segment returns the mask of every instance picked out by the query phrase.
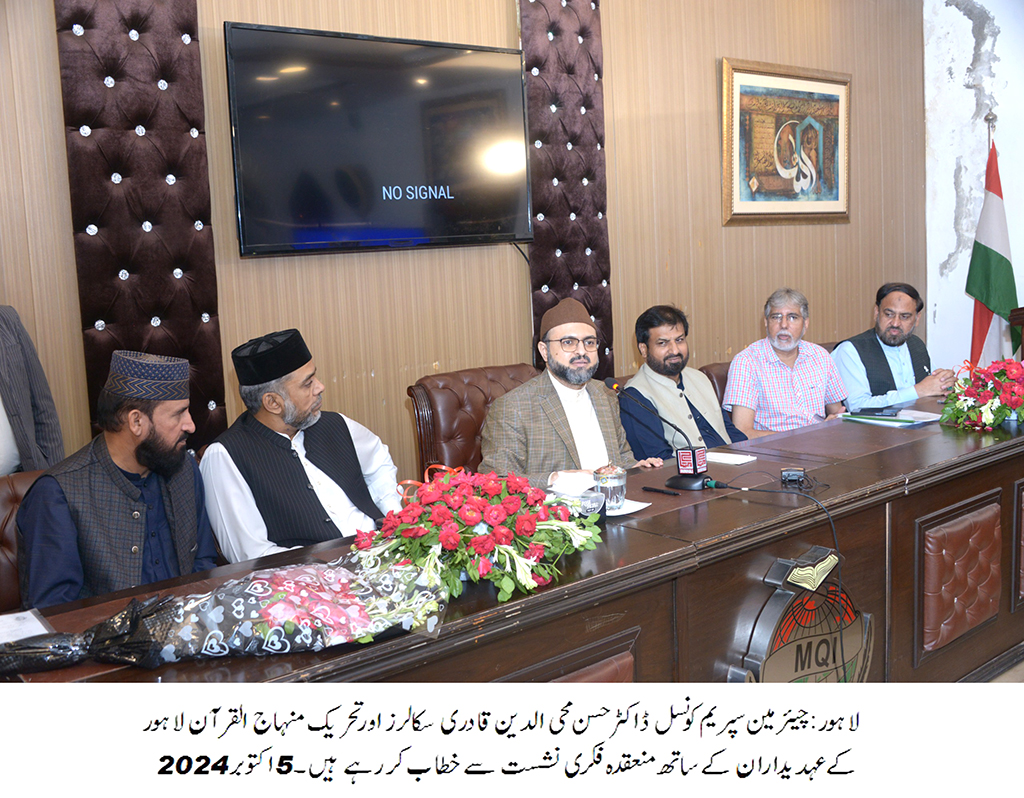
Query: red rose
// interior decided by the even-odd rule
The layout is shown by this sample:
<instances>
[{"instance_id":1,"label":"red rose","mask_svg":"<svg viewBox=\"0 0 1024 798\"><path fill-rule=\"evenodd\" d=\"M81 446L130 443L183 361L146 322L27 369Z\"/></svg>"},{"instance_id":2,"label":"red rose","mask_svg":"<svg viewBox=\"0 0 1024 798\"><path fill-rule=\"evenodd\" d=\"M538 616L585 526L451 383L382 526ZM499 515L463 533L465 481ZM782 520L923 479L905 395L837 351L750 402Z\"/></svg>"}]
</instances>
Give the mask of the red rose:
<instances>
[{"instance_id":1,"label":"red rose","mask_svg":"<svg viewBox=\"0 0 1024 798\"><path fill-rule=\"evenodd\" d=\"M487 479L481 486L481 492L490 497L498 496L501 493L503 488L501 483L496 477L491 479Z\"/></svg>"},{"instance_id":2,"label":"red rose","mask_svg":"<svg viewBox=\"0 0 1024 798\"><path fill-rule=\"evenodd\" d=\"M536 562L540 560L543 557L545 548L544 544L538 543L531 543L524 553L524 558L531 561Z\"/></svg>"},{"instance_id":3,"label":"red rose","mask_svg":"<svg viewBox=\"0 0 1024 798\"><path fill-rule=\"evenodd\" d=\"M531 506L535 506L540 503L546 498L546 492L538 488L531 488L527 494L527 504Z\"/></svg>"},{"instance_id":4,"label":"red rose","mask_svg":"<svg viewBox=\"0 0 1024 798\"><path fill-rule=\"evenodd\" d=\"M424 511L423 506L417 503L411 503L401 510L398 514L400 521L407 524L414 523Z\"/></svg>"},{"instance_id":5,"label":"red rose","mask_svg":"<svg viewBox=\"0 0 1024 798\"><path fill-rule=\"evenodd\" d=\"M485 558L480 558L477 564L478 572L481 577L486 576L491 570L492 566L491 561Z\"/></svg>"},{"instance_id":6,"label":"red rose","mask_svg":"<svg viewBox=\"0 0 1024 798\"><path fill-rule=\"evenodd\" d=\"M991 390L985 390L978 396L980 404L986 404L991 401L994 395Z\"/></svg>"},{"instance_id":7,"label":"red rose","mask_svg":"<svg viewBox=\"0 0 1024 798\"><path fill-rule=\"evenodd\" d=\"M470 526L474 526L482 521L482 515L478 510L473 507L466 505L459 510L458 516L463 522Z\"/></svg>"},{"instance_id":8,"label":"red rose","mask_svg":"<svg viewBox=\"0 0 1024 798\"><path fill-rule=\"evenodd\" d=\"M533 572L532 576L538 587L539 586L546 586L552 582L552 577L545 577Z\"/></svg>"},{"instance_id":9,"label":"red rose","mask_svg":"<svg viewBox=\"0 0 1024 798\"><path fill-rule=\"evenodd\" d=\"M549 509L547 505L541 505L537 510L536 516L539 521L547 521L549 518Z\"/></svg>"},{"instance_id":10,"label":"red rose","mask_svg":"<svg viewBox=\"0 0 1024 798\"><path fill-rule=\"evenodd\" d=\"M1008 398L1004 403L1013 410L1018 410L1024 402L1024 396L1017 393L1011 392Z\"/></svg>"},{"instance_id":11,"label":"red rose","mask_svg":"<svg viewBox=\"0 0 1024 798\"><path fill-rule=\"evenodd\" d=\"M522 506L522 498L517 495L509 495L501 501L501 505L509 515L519 512Z\"/></svg>"},{"instance_id":12,"label":"red rose","mask_svg":"<svg viewBox=\"0 0 1024 798\"><path fill-rule=\"evenodd\" d=\"M495 527L492 532L495 540L498 545L510 545L513 539L513 533L508 527L500 525Z\"/></svg>"},{"instance_id":13,"label":"red rose","mask_svg":"<svg viewBox=\"0 0 1024 798\"><path fill-rule=\"evenodd\" d=\"M440 500L442 495L442 490L435 483L425 483L419 487L417 494L418 500L424 504L430 504Z\"/></svg>"},{"instance_id":14,"label":"red rose","mask_svg":"<svg viewBox=\"0 0 1024 798\"><path fill-rule=\"evenodd\" d=\"M566 522L570 520L571 515L569 509L563 505L556 505L552 507L553 514L561 521Z\"/></svg>"},{"instance_id":15,"label":"red rose","mask_svg":"<svg viewBox=\"0 0 1024 798\"><path fill-rule=\"evenodd\" d=\"M509 516L501 504L496 505L490 505L483 511L483 518L490 526L494 527L503 523L506 519Z\"/></svg>"},{"instance_id":16,"label":"red rose","mask_svg":"<svg viewBox=\"0 0 1024 798\"><path fill-rule=\"evenodd\" d=\"M443 524L439 535L439 539L443 549L450 550L457 550L461 542L461 537L458 530L458 526L452 520Z\"/></svg>"},{"instance_id":17,"label":"red rose","mask_svg":"<svg viewBox=\"0 0 1024 798\"><path fill-rule=\"evenodd\" d=\"M390 537L401 523L397 516L393 511L389 511L383 520L381 532L383 537Z\"/></svg>"},{"instance_id":18,"label":"red rose","mask_svg":"<svg viewBox=\"0 0 1024 798\"><path fill-rule=\"evenodd\" d=\"M1024 367L1018 362L1011 359L1011 360L1006 361L1006 374L1009 379L1017 380L1024 376Z\"/></svg>"},{"instance_id":19,"label":"red rose","mask_svg":"<svg viewBox=\"0 0 1024 798\"><path fill-rule=\"evenodd\" d=\"M375 536L375 531L370 531L366 532L362 531L357 531L355 538L355 545L357 549L364 550L370 548L373 544Z\"/></svg>"},{"instance_id":20,"label":"red rose","mask_svg":"<svg viewBox=\"0 0 1024 798\"><path fill-rule=\"evenodd\" d=\"M536 515L524 515L518 517L516 521L516 527L515 531L517 535L529 537L533 535L536 530L537 520Z\"/></svg>"},{"instance_id":21,"label":"red rose","mask_svg":"<svg viewBox=\"0 0 1024 798\"><path fill-rule=\"evenodd\" d=\"M482 555L487 554L494 550L495 544L494 538L490 535L482 535L471 538L470 545L478 555Z\"/></svg>"},{"instance_id":22,"label":"red rose","mask_svg":"<svg viewBox=\"0 0 1024 798\"><path fill-rule=\"evenodd\" d=\"M428 534L429 530L422 526L411 526L401 532L401 536L408 538L415 538L422 537Z\"/></svg>"},{"instance_id":23,"label":"red rose","mask_svg":"<svg viewBox=\"0 0 1024 798\"><path fill-rule=\"evenodd\" d=\"M453 510L458 510L463 504L465 497L460 493L453 491L442 496L445 503Z\"/></svg>"},{"instance_id":24,"label":"red rose","mask_svg":"<svg viewBox=\"0 0 1024 798\"><path fill-rule=\"evenodd\" d=\"M430 522L435 525L440 525L452 519L452 513L444 504L436 504L431 507Z\"/></svg>"},{"instance_id":25,"label":"red rose","mask_svg":"<svg viewBox=\"0 0 1024 798\"><path fill-rule=\"evenodd\" d=\"M506 476L506 487L509 494L516 493L526 494L530 487L528 479L511 474Z\"/></svg>"}]
</instances>

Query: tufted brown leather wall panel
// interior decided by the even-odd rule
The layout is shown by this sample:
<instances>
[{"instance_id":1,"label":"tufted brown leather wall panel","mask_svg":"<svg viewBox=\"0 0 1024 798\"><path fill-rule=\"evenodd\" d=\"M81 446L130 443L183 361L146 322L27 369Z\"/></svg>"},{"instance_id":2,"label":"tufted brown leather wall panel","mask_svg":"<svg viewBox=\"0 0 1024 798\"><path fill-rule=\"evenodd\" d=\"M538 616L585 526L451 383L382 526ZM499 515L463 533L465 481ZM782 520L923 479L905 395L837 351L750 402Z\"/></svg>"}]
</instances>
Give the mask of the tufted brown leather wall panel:
<instances>
[{"instance_id":1,"label":"tufted brown leather wall panel","mask_svg":"<svg viewBox=\"0 0 1024 798\"><path fill-rule=\"evenodd\" d=\"M614 375L609 246L606 213L606 175L604 145L603 71L599 3L588 0L520 0L521 33L526 73L532 196L535 238L529 249L535 345L542 314L566 296L578 299L587 307L596 325L600 343L599 378ZM541 365L535 346L535 364Z\"/></svg>"},{"instance_id":2,"label":"tufted brown leather wall panel","mask_svg":"<svg viewBox=\"0 0 1024 798\"><path fill-rule=\"evenodd\" d=\"M34 482L44 471L21 472L0 477L0 613L19 609L21 604L17 558L17 533L15 521L17 511L25 494Z\"/></svg>"},{"instance_id":3,"label":"tufted brown leather wall panel","mask_svg":"<svg viewBox=\"0 0 1024 798\"><path fill-rule=\"evenodd\" d=\"M127 349L188 358L191 365L191 412L197 427L189 445L198 449L225 428L224 385L217 312L217 298L195 0L55 0L73 225L90 407L94 409L115 349Z\"/></svg>"},{"instance_id":4,"label":"tufted brown leather wall panel","mask_svg":"<svg viewBox=\"0 0 1024 798\"><path fill-rule=\"evenodd\" d=\"M473 472L481 462L481 432L490 404L498 397L536 376L539 372L527 363L514 365L474 368L423 377L406 390L412 399L415 417L421 474L430 464L439 463L452 467L463 467Z\"/></svg>"},{"instance_id":5,"label":"tufted brown leather wall panel","mask_svg":"<svg viewBox=\"0 0 1024 798\"><path fill-rule=\"evenodd\" d=\"M920 523L922 612L921 649L925 653L939 649L998 613L1001 585L1001 510L998 502L991 502L965 513L959 513L935 526Z\"/></svg>"}]
</instances>

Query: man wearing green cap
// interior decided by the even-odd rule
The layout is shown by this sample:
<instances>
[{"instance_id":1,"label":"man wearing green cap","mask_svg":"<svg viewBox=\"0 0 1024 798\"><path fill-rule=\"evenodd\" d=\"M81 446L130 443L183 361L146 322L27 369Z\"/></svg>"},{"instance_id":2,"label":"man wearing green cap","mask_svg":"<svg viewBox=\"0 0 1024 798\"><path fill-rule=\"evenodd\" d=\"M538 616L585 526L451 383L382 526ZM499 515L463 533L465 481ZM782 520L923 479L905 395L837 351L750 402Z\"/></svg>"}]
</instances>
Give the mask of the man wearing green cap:
<instances>
[{"instance_id":1,"label":"man wearing green cap","mask_svg":"<svg viewBox=\"0 0 1024 798\"><path fill-rule=\"evenodd\" d=\"M117 350L112 354L110 374L97 402L97 422L102 432L83 448L44 473L26 495L17 516L19 539L19 572L23 606L43 607L214 568L217 554L206 510L202 479L195 461L186 453L186 437L195 430L189 411L188 362L184 359Z\"/></svg>"}]
</instances>

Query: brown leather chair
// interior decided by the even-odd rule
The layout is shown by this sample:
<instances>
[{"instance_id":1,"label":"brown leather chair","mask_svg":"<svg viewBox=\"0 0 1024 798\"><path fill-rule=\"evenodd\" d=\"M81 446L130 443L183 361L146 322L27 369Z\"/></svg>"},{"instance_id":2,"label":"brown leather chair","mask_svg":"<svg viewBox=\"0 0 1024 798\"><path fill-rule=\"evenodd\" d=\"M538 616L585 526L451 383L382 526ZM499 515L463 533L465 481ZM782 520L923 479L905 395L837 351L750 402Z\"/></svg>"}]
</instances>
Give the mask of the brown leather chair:
<instances>
[{"instance_id":1,"label":"brown leather chair","mask_svg":"<svg viewBox=\"0 0 1024 798\"><path fill-rule=\"evenodd\" d=\"M721 406L725 392L730 363L730 361L706 364L697 369L705 374L710 381Z\"/></svg>"},{"instance_id":2,"label":"brown leather chair","mask_svg":"<svg viewBox=\"0 0 1024 798\"><path fill-rule=\"evenodd\" d=\"M17 533L15 521L17 510L25 494L34 482L43 472L43 470L19 473L0 477L0 613L19 609L21 605L17 559Z\"/></svg>"},{"instance_id":3,"label":"brown leather chair","mask_svg":"<svg viewBox=\"0 0 1024 798\"><path fill-rule=\"evenodd\" d=\"M464 467L468 470L475 470L481 462L481 431L490 404L503 394L536 376L539 372L531 364L482 367L425 376L406 389L413 403L421 473L430 465L439 463L451 467Z\"/></svg>"}]
</instances>

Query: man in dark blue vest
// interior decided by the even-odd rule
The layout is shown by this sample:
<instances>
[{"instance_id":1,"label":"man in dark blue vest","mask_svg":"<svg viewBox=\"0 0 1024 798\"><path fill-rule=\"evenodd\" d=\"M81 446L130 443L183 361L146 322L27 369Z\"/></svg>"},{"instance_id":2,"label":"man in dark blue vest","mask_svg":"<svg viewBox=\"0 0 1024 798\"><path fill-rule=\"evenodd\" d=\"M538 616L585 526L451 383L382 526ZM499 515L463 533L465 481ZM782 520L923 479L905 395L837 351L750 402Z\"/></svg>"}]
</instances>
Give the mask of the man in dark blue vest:
<instances>
[{"instance_id":1,"label":"man in dark blue vest","mask_svg":"<svg viewBox=\"0 0 1024 798\"><path fill-rule=\"evenodd\" d=\"M19 538L19 573L23 604L27 607L43 607L214 568L217 554L205 506L203 483L194 459L186 453L186 437L196 429L189 413L189 363L184 359L126 351L114 351L107 381L98 398L96 424L104 431L83 448L45 472L27 493L17 515Z\"/></svg>"},{"instance_id":2,"label":"man in dark blue vest","mask_svg":"<svg viewBox=\"0 0 1024 798\"><path fill-rule=\"evenodd\" d=\"M397 471L386 447L379 438L362 425L337 413L321 411L324 384L317 378L314 361L299 331L291 329L252 339L231 352L242 400L247 409L207 450L201 462L211 523L224 555L235 563L291 548L355 534L359 530L372 530L387 511L402 509L396 482Z\"/></svg>"},{"instance_id":3,"label":"man in dark blue vest","mask_svg":"<svg viewBox=\"0 0 1024 798\"><path fill-rule=\"evenodd\" d=\"M847 406L850 411L856 412L865 407L881 407L912 401L922 397L944 395L954 383L955 374L949 369L938 369L932 372L929 355L925 344L913 333L924 304L917 290L907 283L887 283L877 290L874 314L875 327L840 343L831 354L847 390Z\"/></svg>"}]
</instances>

